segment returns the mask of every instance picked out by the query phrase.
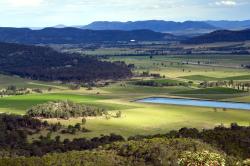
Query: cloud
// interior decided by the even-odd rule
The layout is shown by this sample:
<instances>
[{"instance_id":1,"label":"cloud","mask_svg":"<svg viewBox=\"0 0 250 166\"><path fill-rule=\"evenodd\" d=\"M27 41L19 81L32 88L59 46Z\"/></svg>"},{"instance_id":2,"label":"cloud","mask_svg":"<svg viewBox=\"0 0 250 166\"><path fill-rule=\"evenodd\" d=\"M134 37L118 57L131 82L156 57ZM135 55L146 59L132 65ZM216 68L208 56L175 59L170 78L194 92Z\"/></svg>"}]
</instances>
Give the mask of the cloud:
<instances>
[{"instance_id":1,"label":"cloud","mask_svg":"<svg viewBox=\"0 0 250 166\"><path fill-rule=\"evenodd\" d=\"M45 0L7 0L7 4L13 7L37 7L41 5L44 1Z\"/></svg>"},{"instance_id":2,"label":"cloud","mask_svg":"<svg viewBox=\"0 0 250 166\"><path fill-rule=\"evenodd\" d=\"M214 3L218 6L236 6L237 4L237 2L232 0L224 0L222 1L218 1Z\"/></svg>"}]
</instances>

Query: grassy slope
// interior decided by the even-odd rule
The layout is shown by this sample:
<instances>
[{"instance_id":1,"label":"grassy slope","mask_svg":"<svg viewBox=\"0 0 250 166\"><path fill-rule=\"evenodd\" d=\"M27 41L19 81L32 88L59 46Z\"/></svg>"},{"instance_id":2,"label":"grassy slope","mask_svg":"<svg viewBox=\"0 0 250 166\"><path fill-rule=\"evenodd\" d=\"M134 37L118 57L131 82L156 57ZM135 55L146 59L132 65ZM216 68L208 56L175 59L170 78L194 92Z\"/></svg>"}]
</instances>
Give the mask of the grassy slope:
<instances>
[{"instance_id":1,"label":"grassy slope","mask_svg":"<svg viewBox=\"0 0 250 166\"><path fill-rule=\"evenodd\" d=\"M37 81L26 79L21 78L17 76L9 76L0 74L0 89L5 88L6 88L10 85L14 85L19 88L37 88L46 89L50 88L57 89L66 89L66 86L61 84L54 83L48 82Z\"/></svg>"},{"instance_id":2,"label":"grassy slope","mask_svg":"<svg viewBox=\"0 0 250 166\"><path fill-rule=\"evenodd\" d=\"M177 92L174 94L232 94L243 93L243 91L230 88L218 87L214 88L212 88L200 89L191 90L185 91Z\"/></svg>"},{"instance_id":3,"label":"grassy slope","mask_svg":"<svg viewBox=\"0 0 250 166\"><path fill-rule=\"evenodd\" d=\"M85 136L90 137L102 134L115 133L120 134L124 136L129 136L139 134L151 134L164 133L170 130L174 129L178 129L184 127L195 127L200 129L205 128L209 128L213 127L222 123L228 125L233 122L236 122L242 125L248 125L250 120L249 113L248 111L241 111L231 110L223 111L219 109L216 113L213 108L208 108L192 107L182 106L166 105L150 104L146 104L132 103L128 101L122 99L116 100L108 100L104 102L114 104L123 104L125 103L131 106L133 106L136 108L130 109L122 110L123 113L121 118L116 119L112 117L109 121L103 118L88 119L86 127L94 132L77 135L77 137ZM81 122L81 119L74 119L70 121L61 121L64 125L73 124L77 122ZM64 137L72 138L72 135L64 135ZM52 122L56 122L55 118Z\"/></svg>"},{"instance_id":4,"label":"grassy slope","mask_svg":"<svg viewBox=\"0 0 250 166\"><path fill-rule=\"evenodd\" d=\"M200 81L213 81L228 80L250 80L250 75L243 75L235 76L227 77L219 78L211 77L200 75L192 75L188 76L179 77L181 78L189 80Z\"/></svg>"},{"instance_id":5,"label":"grassy slope","mask_svg":"<svg viewBox=\"0 0 250 166\"><path fill-rule=\"evenodd\" d=\"M190 76L185 76L179 78L190 80L197 81L215 81L219 80L219 78L211 77L200 75L192 75Z\"/></svg>"}]
</instances>

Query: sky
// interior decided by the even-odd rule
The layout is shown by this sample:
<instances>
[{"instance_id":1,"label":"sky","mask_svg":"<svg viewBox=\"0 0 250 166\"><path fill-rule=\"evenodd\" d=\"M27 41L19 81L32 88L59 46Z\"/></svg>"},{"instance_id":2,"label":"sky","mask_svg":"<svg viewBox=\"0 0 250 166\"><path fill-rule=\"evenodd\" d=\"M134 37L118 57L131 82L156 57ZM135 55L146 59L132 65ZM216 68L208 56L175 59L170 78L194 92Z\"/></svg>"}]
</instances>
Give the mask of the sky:
<instances>
[{"instance_id":1,"label":"sky","mask_svg":"<svg viewBox=\"0 0 250 166\"><path fill-rule=\"evenodd\" d=\"M154 20L180 21L193 20L246 20L250 19L250 0L0 0L0 26L11 27L41 27L52 26L62 24L70 26L73 25L85 25L95 21L121 21Z\"/></svg>"}]
</instances>

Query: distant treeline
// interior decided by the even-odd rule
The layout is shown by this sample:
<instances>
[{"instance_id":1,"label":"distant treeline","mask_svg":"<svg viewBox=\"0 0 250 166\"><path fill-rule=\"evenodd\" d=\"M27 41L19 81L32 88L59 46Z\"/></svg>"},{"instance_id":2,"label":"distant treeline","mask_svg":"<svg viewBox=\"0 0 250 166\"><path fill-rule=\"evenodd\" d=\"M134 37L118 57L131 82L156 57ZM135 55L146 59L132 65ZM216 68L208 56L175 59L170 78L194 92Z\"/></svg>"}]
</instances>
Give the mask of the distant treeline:
<instances>
[{"instance_id":1,"label":"distant treeline","mask_svg":"<svg viewBox=\"0 0 250 166\"><path fill-rule=\"evenodd\" d=\"M135 85L144 86L158 87L162 87L167 86L165 87L170 86L187 86L190 84L183 82L176 82L178 81L174 82L166 82L168 81L162 82L164 81L160 82L153 80L149 80L147 81L137 81L134 83Z\"/></svg>"},{"instance_id":2,"label":"distant treeline","mask_svg":"<svg viewBox=\"0 0 250 166\"><path fill-rule=\"evenodd\" d=\"M0 89L0 95L1 97L5 96L18 95L23 95L33 93L43 93L43 91L41 89L37 88L32 89L24 88L17 88L16 86L12 85L8 86L8 87L4 89Z\"/></svg>"},{"instance_id":3,"label":"distant treeline","mask_svg":"<svg viewBox=\"0 0 250 166\"><path fill-rule=\"evenodd\" d=\"M38 80L52 81L57 80L68 82L88 82L97 80L108 79L120 79L130 77L132 74L130 70L125 63L115 63L99 61L96 59L88 57L83 57L79 55L75 54L71 54L61 53L57 52L50 48L45 47L33 46L14 44L0 43L0 72L3 73L15 75L18 75L22 77Z\"/></svg>"}]
</instances>

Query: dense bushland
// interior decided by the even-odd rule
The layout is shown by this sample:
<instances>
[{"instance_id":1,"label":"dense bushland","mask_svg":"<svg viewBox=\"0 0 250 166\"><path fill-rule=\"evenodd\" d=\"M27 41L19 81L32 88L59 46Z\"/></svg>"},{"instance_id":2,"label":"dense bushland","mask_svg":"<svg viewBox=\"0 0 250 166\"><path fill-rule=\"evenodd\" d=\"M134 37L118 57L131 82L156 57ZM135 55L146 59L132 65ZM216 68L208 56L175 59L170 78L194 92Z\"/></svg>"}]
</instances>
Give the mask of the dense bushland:
<instances>
[{"instance_id":1,"label":"dense bushland","mask_svg":"<svg viewBox=\"0 0 250 166\"><path fill-rule=\"evenodd\" d=\"M13 149L23 147L27 145L27 138L28 134L31 134L36 131L42 129L49 126L46 122L42 122L39 120L30 118L27 116L10 115L4 114L0 114L0 148L11 148Z\"/></svg>"},{"instance_id":2,"label":"dense bushland","mask_svg":"<svg viewBox=\"0 0 250 166\"><path fill-rule=\"evenodd\" d=\"M40 120L31 118L32 117L15 115L0 114L0 157L26 156L41 156L51 152L65 152L75 150L80 150L93 149L98 147L102 145L108 144L117 141L124 141L123 137L118 135L112 134L109 136L105 136L97 137L90 139L83 138L75 139L71 141L67 139L63 140L60 139L60 135L53 139L51 137L52 132L56 132L62 126L59 124L50 125L46 122L41 122ZM39 140L36 140L31 143L28 142L28 136L32 134L39 133L42 129L46 129L50 131L46 136L40 136Z\"/></svg>"}]
</instances>

